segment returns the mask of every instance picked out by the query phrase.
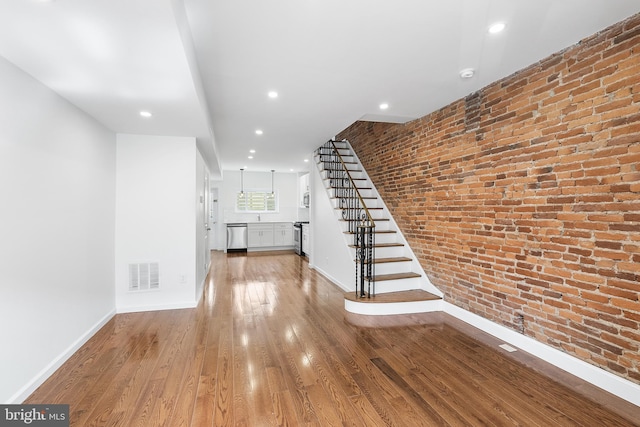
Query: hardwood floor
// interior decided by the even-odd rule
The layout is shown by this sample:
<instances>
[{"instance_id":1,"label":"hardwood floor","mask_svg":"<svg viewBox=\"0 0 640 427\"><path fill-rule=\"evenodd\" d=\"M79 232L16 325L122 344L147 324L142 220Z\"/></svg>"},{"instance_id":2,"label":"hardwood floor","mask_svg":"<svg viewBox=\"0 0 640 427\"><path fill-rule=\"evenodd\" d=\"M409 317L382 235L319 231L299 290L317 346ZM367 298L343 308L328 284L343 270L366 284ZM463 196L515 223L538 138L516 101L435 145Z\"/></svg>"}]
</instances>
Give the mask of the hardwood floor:
<instances>
[{"instance_id":1,"label":"hardwood floor","mask_svg":"<svg viewBox=\"0 0 640 427\"><path fill-rule=\"evenodd\" d=\"M344 313L343 292L308 267L306 260L291 253L226 254L213 252L211 273L200 306L190 309L117 315L28 399L26 403L70 403L71 426L265 426L269 425L432 426L520 425L527 426L634 426L640 419L640 409L599 390L520 351L510 354L497 347L500 342L446 315L438 313L370 319Z\"/></svg>"}]
</instances>

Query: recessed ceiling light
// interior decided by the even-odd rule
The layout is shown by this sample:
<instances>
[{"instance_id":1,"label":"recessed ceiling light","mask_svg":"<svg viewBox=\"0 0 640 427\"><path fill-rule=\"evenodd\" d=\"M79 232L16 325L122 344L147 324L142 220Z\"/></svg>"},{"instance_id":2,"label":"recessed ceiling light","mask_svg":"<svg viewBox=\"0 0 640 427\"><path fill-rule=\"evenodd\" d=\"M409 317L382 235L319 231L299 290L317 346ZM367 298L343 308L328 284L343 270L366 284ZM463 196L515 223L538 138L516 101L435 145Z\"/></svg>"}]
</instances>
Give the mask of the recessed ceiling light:
<instances>
[{"instance_id":1,"label":"recessed ceiling light","mask_svg":"<svg viewBox=\"0 0 640 427\"><path fill-rule=\"evenodd\" d=\"M274 91L272 91L268 92L269 99L270 98L274 99L278 97L278 92Z\"/></svg>"},{"instance_id":2,"label":"recessed ceiling light","mask_svg":"<svg viewBox=\"0 0 640 427\"><path fill-rule=\"evenodd\" d=\"M304 159L304 162L309 162L309 160L308 159Z\"/></svg>"},{"instance_id":3,"label":"recessed ceiling light","mask_svg":"<svg viewBox=\"0 0 640 427\"><path fill-rule=\"evenodd\" d=\"M259 129L255 131L255 134L258 135L262 135L263 133L263 131Z\"/></svg>"},{"instance_id":4,"label":"recessed ceiling light","mask_svg":"<svg viewBox=\"0 0 640 427\"><path fill-rule=\"evenodd\" d=\"M253 159L253 156L248 156L248 159Z\"/></svg>"},{"instance_id":5,"label":"recessed ceiling light","mask_svg":"<svg viewBox=\"0 0 640 427\"><path fill-rule=\"evenodd\" d=\"M387 103L383 103L379 105L379 107L381 110L385 110L389 108L389 105Z\"/></svg>"},{"instance_id":6,"label":"recessed ceiling light","mask_svg":"<svg viewBox=\"0 0 640 427\"><path fill-rule=\"evenodd\" d=\"M294 172L294 169L290 169L290 172Z\"/></svg>"},{"instance_id":7,"label":"recessed ceiling light","mask_svg":"<svg viewBox=\"0 0 640 427\"><path fill-rule=\"evenodd\" d=\"M506 28L506 24L503 22L498 22L491 25L488 30L490 34L496 34L501 32Z\"/></svg>"},{"instance_id":8,"label":"recessed ceiling light","mask_svg":"<svg viewBox=\"0 0 640 427\"><path fill-rule=\"evenodd\" d=\"M140 111L140 116L147 118L152 117L152 114L148 111Z\"/></svg>"},{"instance_id":9,"label":"recessed ceiling light","mask_svg":"<svg viewBox=\"0 0 640 427\"><path fill-rule=\"evenodd\" d=\"M253 148L252 150L251 148L250 153L255 153L256 152Z\"/></svg>"},{"instance_id":10,"label":"recessed ceiling light","mask_svg":"<svg viewBox=\"0 0 640 427\"><path fill-rule=\"evenodd\" d=\"M473 77L475 73L475 70L472 68L467 68L462 70L461 70L459 74L462 79L469 79Z\"/></svg>"}]
</instances>

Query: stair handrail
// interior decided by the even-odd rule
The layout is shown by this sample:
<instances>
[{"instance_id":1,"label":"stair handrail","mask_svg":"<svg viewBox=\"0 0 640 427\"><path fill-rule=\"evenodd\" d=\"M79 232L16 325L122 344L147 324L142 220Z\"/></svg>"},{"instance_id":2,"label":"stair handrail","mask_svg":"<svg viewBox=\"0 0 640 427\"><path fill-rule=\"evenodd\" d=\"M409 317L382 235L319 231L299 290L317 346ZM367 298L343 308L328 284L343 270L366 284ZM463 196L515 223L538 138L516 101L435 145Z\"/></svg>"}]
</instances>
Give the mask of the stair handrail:
<instances>
[{"instance_id":1,"label":"stair handrail","mask_svg":"<svg viewBox=\"0 0 640 427\"><path fill-rule=\"evenodd\" d=\"M348 177L350 182L354 189L360 203L366 215L367 219L367 225L375 228L375 222L369 211L366 206L362 197L346 165L335 144L336 141L330 140L331 145L337 156L345 172ZM343 142L347 142L345 139Z\"/></svg>"},{"instance_id":2,"label":"stair handrail","mask_svg":"<svg viewBox=\"0 0 640 427\"><path fill-rule=\"evenodd\" d=\"M332 152L327 155L334 156L339 160L342 170L355 194L359 203L359 208L347 206L343 211L356 210L364 211L364 217L360 219L360 215L356 215L354 228L347 217L349 231L354 233L354 246L356 250L356 297L363 297L375 295L375 275L374 271L375 249L375 222L366 205L336 145L334 140L330 140L318 149L321 161L324 162L321 150L324 148L330 148ZM332 178L331 170L329 170L329 179L344 179L344 175L342 178ZM368 291L366 295L364 290L366 280L368 287ZM358 296L358 284L360 284L360 293ZM347 139L340 141L348 144ZM336 163L332 161L327 161L330 163ZM342 197L337 193L338 198Z\"/></svg>"}]
</instances>

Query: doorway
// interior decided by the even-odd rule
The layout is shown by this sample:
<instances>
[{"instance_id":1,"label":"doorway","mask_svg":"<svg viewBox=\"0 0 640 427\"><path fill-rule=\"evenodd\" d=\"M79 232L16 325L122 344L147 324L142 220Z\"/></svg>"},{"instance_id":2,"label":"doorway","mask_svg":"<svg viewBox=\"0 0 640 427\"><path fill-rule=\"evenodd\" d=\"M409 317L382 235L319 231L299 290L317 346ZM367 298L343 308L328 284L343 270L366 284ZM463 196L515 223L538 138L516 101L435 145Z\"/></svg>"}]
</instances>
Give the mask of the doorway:
<instances>
[{"instance_id":1,"label":"doorway","mask_svg":"<svg viewBox=\"0 0 640 427\"><path fill-rule=\"evenodd\" d=\"M210 199L209 210L209 236L208 234L209 248L211 250L217 250L218 246L216 237L217 237L219 211L218 204L218 199L219 189L217 188L211 187L209 201Z\"/></svg>"}]
</instances>

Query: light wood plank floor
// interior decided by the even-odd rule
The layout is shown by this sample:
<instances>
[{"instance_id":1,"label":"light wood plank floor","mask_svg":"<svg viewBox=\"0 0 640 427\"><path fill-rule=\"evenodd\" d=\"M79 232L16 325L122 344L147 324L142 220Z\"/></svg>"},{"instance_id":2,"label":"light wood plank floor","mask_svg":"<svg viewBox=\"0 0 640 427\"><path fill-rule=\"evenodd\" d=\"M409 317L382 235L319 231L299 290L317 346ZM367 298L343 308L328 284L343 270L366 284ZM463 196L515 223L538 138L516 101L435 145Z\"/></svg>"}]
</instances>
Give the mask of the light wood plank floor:
<instances>
[{"instance_id":1,"label":"light wood plank floor","mask_svg":"<svg viewBox=\"0 0 640 427\"><path fill-rule=\"evenodd\" d=\"M27 403L69 403L72 426L267 426L271 425L428 426L513 426L632 426L640 420L640 409L597 389L522 352L508 353L497 347L500 342L444 314L427 314L369 319L344 313L343 292L311 269L304 259L291 253L231 254L212 252L212 267L201 303L194 309L117 315L28 399Z\"/></svg>"}]
</instances>

